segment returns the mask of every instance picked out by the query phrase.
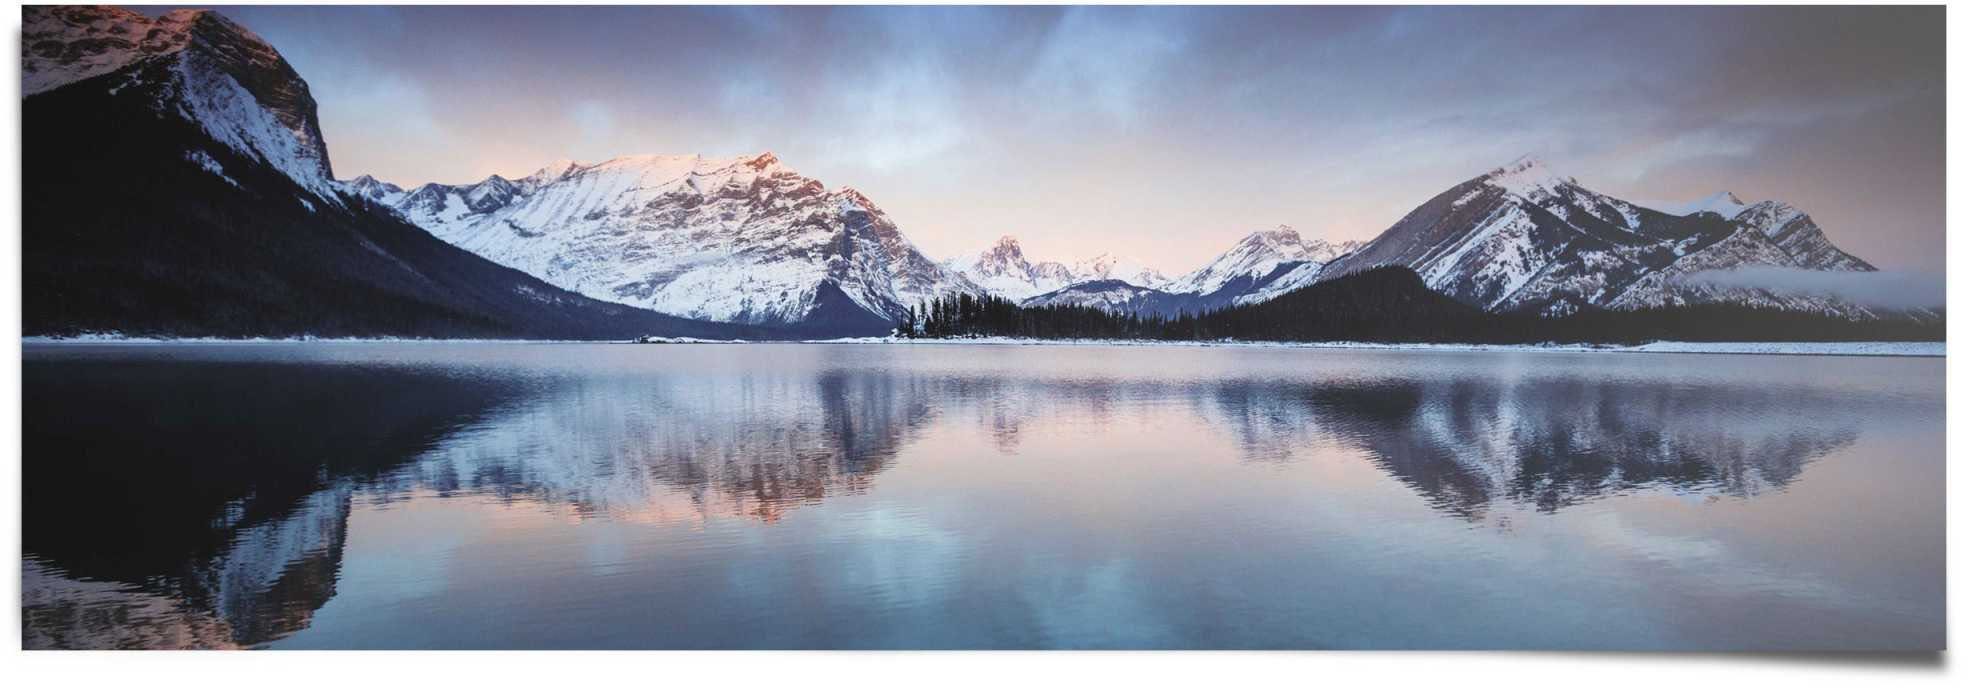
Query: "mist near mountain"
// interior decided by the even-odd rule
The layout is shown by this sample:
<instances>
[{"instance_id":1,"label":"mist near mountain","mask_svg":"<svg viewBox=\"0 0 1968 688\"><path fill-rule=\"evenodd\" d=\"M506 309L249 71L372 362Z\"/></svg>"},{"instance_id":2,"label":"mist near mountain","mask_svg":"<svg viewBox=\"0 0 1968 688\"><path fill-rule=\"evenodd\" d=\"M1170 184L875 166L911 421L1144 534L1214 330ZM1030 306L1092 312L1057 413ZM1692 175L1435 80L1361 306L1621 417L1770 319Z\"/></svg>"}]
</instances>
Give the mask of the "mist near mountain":
<instances>
[{"instance_id":1,"label":"mist near mountain","mask_svg":"<svg viewBox=\"0 0 1968 688\"><path fill-rule=\"evenodd\" d=\"M1708 270L1688 276L1685 282L1739 290L1754 289L1786 294L1828 297L1864 305L1895 309L1925 309L1946 307L1945 275L1915 271L1838 272L1765 265L1750 265L1724 270Z\"/></svg>"}]
</instances>

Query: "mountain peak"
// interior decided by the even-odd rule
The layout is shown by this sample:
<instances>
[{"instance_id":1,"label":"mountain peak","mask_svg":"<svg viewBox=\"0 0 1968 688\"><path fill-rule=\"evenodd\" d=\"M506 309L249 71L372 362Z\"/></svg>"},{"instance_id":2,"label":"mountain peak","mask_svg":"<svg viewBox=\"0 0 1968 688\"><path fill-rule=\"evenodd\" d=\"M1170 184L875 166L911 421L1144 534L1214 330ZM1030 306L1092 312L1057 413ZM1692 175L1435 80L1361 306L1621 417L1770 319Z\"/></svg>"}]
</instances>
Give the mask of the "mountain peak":
<instances>
[{"instance_id":1,"label":"mountain peak","mask_svg":"<svg viewBox=\"0 0 1968 688\"><path fill-rule=\"evenodd\" d=\"M1672 215L1687 216L1703 212L1715 213L1726 219L1732 219L1740 215L1753 205L1743 202L1740 198L1728 191L1721 191L1694 201L1683 203L1659 205L1657 209Z\"/></svg>"},{"instance_id":2,"label":"mountain peak","mask_svg":"<svg viewBox=\"0 0 1968 688\"><path fill-rule=\"evenodd\" d=\"M200 15L198 11L178 10L156 20L123 8L103 6L31 6L23 8L22 43L22 96L29 96L75 82L116 71L143 59L182 51L190 42L190 24Z\"/></svg>"},{"instance_id":3,"label":"mountain peak","mask_svg":"<svg viewBox=\"0 0 1968 688\"><path fill-rule=\"evenodd\" d=\"M1525 154L1503 166L1494 169L1479 178L1486 183L1511 193L1526 197L1555 194L1556 190L1564 186L1576 184L1575 179L1557 173L1539 155Z\"/></svg>"},{"instance_id":4,"label":"mountain peak","mask_svg":"<svg viewBox=\"0 0 1968 688\"><path fill-rule=\"evenodd\" d=\"M761 154L750 159L745 164L755 170L763 170L769 167L779 164L780 161L775 154L770 151L766 151Z\"/></svg>"},{"instance_id":5,"label":"mountain peak","mask_svg":"<svg viewBox=\"0 0 1968 688\"><path fill-rule=\"evenodd\" d=\"M129 77L107 89L111 95L142 99L159 114L176 113L203 128L217 143L265 161L323 199L336 199L332 170L307 84L269 43L215 11L175 10L155 19L114 7L63 6L23 8L23 96L29 96L119 72Z\"/></svg>"},{"instance_id":6,"label":"mountain peak","mask_svg":"<svg viewBox=\"0 0 1968 688\"><path fill-rule=\"evenodd\" d=\"M1008 234L1002 236L988 247L977 254L971 263L971 268L980 275L990 275L1019 274L1028 276L1032 268L1023 253L1022 247L1016 237Z\"/></svg>"},{"instance_id":7,"label":"mountain peak","mask_svg":"<svg viewBox=\"0 0 1968 688\"><path fill-rule=\"evenodd\" d=\"M1302 237L1292 226L1285 224L1280 224L1272 229L1255 231L1246 237L1246 242L1263 242L1269 244L1296 244L1302 242Z\"/></svg>"},{"instance_id":8,"label":"mountain peak","mask_svg":"<svg viewBox=\"0 0 1968 688\"><path fill-rule=\"evenodd\" d=\"M520 181L532 185L538 185L550 183L561 180L576 171L580 166L576 161L569 159L560 159L549 163L541 168L521 179Z\"/></svg>"}]
</instances>

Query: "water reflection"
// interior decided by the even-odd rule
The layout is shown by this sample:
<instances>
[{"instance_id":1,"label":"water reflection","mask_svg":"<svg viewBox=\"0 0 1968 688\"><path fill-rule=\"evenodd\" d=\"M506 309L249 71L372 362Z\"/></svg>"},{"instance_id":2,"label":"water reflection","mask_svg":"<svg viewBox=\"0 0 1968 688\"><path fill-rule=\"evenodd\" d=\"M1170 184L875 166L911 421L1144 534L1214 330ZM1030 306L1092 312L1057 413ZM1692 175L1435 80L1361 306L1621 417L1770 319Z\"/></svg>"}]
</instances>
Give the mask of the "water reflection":
<instances>
[{"instance_id":1,"label":"water reflection","mask_svg":"<svg viewBox=\"0 0 1968 688\"><path fill-rule=\"evenodd\" d=\"M773 523L788 510L835 495L865 493L915 429L931 417L932 400L941 396L934 380L861 372L828 371L808 379L756 376L714 381L658 377L567 380L466 429L375 484L376 500L387 502L427 490L441 497L469 493L562 506L583 517L603 515L641 521L699 520L736 515Z\"/></svg>"},{"instance_id":2,"label":"water reflection","mask_svg":"<svg viewBox=\"0 0 1968 688\"><path fill-rule=\"evenodd\" d=\"M1561 378L1531 378L1504 385L1472 378L1434 382L1400 379L1320 385L1284 383L1230 383L1217 386L1209 396L1217 404L1212 418L1235 434L1248 459L1289 460L1295 451L1324 439L1357 449L1445 513L1476 520L1497 500L1528 504L1547 512L1618 492L1655 486L1743 498L1786 486L1814 458L1854 442L1858 421L1839 407L1842 401L1824 393L1648 384L1624 380L1604 381Z\"/></svg>"},{"instance_id":3,"label":"water reflection","mask_svg":"<svg viewBox=\"0 0 1968 688\"><path fill-rule=\"evenodd\" d=\"M688 365L453 365L437 362L100 360L30 359L25 367L25 625L28 647L251 647L301 631L336 593L353 508L386 509L424 499L467 499L624 523L781 523L794 510L841 496L880 492L879 479L912 447L936 456L964 453L926 440L941 428L978 433L998 456L1018 456L1033 433L1065 433L1096 454L1121 433L1155 434L1171 412L1222 434L1236 460L1285 468L1337 453L1366 461L1451 519L1477 521L1504 504L1549 513L1637 489L1745 500L1787 487L1817 458L1856 442L1861 430L1849 394L1808 388L1658 380L1561 372L1543 375L1351 371L1346 375L1114 374L871 363L698 369ZM1054 475L1045 463L1032 465L1034 484ZM1101 491L1102 484L1073 484L1068 490Z\"/></svg>"}]
</instances>

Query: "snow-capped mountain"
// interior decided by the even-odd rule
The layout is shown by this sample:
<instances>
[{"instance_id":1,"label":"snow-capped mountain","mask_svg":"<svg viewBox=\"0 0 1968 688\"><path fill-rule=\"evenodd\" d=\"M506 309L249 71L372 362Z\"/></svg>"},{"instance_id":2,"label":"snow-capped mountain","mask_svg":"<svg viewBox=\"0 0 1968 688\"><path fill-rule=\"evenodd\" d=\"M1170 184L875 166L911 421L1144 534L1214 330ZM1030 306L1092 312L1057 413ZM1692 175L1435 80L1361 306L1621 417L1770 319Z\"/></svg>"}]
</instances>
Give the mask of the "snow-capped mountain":
<instances>
[{"instance_id":1,"label":"snow-capped mountain","mask_svg":"<svg viewBox=\"0 0 1968 688\"><path fill-rule=\"evenodd\" d=\"M1225 289L1262 280L1287 264L1324 264L1358 247L1357 242L1332 243L1319 239L1306 239L1289 226L1281 225L1274 229L1253 232L1208 264L1169 281L1160 288L1167 292L1201 295L1215 294Z\"/></svg>"},{"instance_id":2,"label":"snow-capped mountain","mask_svg":"<svg viewBox=\"0 0 1968 688\"><path fill-rule=\"evenodd\" d=\"M257 35L218 14L201 10L174 10L154 19L117 7L63 6L23 13L23 96L33 96L84 80L108 76L110 93L133 87L151 93L151 107L161 115L175 114L200 125L212 139L238 153L278 170L325 202L339 203L313 100L306 84L278 52ZM226 176L207 151L188 151L186 155L214 174Z\"/></svg>"},{"instance_id":3,"label":"snow-capped mountain","mask_svg":"<svg viewBox=\"0 0 1968 688\"><path fill-rule=\"evenodd\" d=\"M980 292L968 279L924 257L875 203L851 187L829 188L786 167L771 153L719 160L695 156L627 156L594 164L556 163L516 181L494 176L470 185L423 184L399 195L386 192L376 197L434 235L487 258L587 296L685 317L727 322L837 326L862 333L885 332L889 322L912 305L950 292Z\"/></svg>"},{"instance_id":4,"label":"snow-capped mountain","mask_svg":"<svg viewBox=\"0 0 1968 688\"><path fill-rule=\"evenodd\" d=\"M1159 270L1145 265L1135 258L1107 253L1103 253L1095 256L1077 261L1070 268L1076 281L1119 280L1140 287L1159 288L1168 282L1168 277Z\"/></svg>"},{"instance_id":5,"label":"snow-capped mountain","mask_svg":"<svg viewBox=\"0 0 1968 688\"><path fill-rule=\"evenodd\" d=\"M1700 271L1756 264L1819 270L1873 270L1870 265L1834 247L1808 216L1785 204L1769 201L1745 205L1726 192L1664 212L1591 191L1532 157L1525 157L1451 188L1416 208L1371 242L1324 269L1325 278L1380 265L1402 265L1416 270L1430 287L1462 301L1494 311L1527 310L1555 315L1573 312L1582 306L1621 308L1714 301L1862 315L1864 310L1825 299L1683 283L1683 278Z\"/></svg>"},{"instance_id":6,"label":"snow-capped mountain","mask_svg":"<svg viewBox=\"0 0 1968 688\"><path fill-rule=\"evenodd\" d=\"M1061 306L1098 308L1109 312L1143 315L1175 316L1184 313L1201 313L1212 305L1201 297L1190 294L1174 294L1156 289L1134 285L1122 280L1109 279L1082 282L1025 299L1020 305L1027 307L1048 307Z\"/></svg>"},{"instance_id":7,"label":"snow-capped mountain","mask_svg":"<svg viewBox=\"0 0 1968 688\"><path fill-rule=\"evenodd\" d=\"M1159 280L1147 285L1111 280L1092 281L1026 299L1025 305L1074 305L1093 306L1116 312L1171 315L1183 312L1196 313L1237 304L1260 302L1317 282L1327 263L1358 248L1359 242L1350 241L1335 243L1319 239L1307 239L1288 226L1281 225L1274 229L1253 232L1206 265L1176 278Z\"/></svg>"},{"instance_id":8,"label":"snow-capped mountain","mask_svg":"<svg viewBox=\"0 0 1968 688\"><path fill-rule=\"evenodd\" d=\"M394 184L378 180L367 174L342 182L345 190L349 193L376 203L393 206L395 201L401 198L404 193L402 188Z\"/></svg>"},{"instance_id":9,"label":"snow-capped mountain","mask_svg":"<svg viewBox=\"0 0 1968 688\"><path fill-rule=\"evenodd\" d=\"M1032 262L1025 255L1017 237L1006 235L972 257L953 259L945 263L946 267L956 271L986 292L1005 298L1018 301L1080 283L1117 280L1135 287L1153 288L1167 280L1162 273L1133 259L1106 253L1076 261L1071 266L1057 261Z\"/></svg>"},{"instance_id":10,"label":"snow-capped mountain","mask_svg":"<svg viewBox=\"0 0 1968 688\"><path fill-rule=\"evenodd\" d=\"M1006 234L990 246L967 260L961 258L948 261L946 267L957 272L988 293L1014 300L1020 300L1082 281L1074 269L1055 261L1032 262L1025 256L1021 245L1015 237Z\"/></svg>"},{"instance_id":11,"label":"snow-capped mountain","mask_svg":"<svg viewBox=\"0 0 1968 688\"><path fill-rule=\"evenodd\" d=\"M579 296L444 243L387 210L357 200L401 191L373 180L349 185L334 181L309 87L275 49L249 30L212 11L174 10L155 18L106 6L30 6L23 9L22 159L30 173L22 179L23 326L30 335L93 332L194 336L429 336L625 338L651 334L702 337L769 336L756 328L690 321Z\"/></svg>"}]
</instances>

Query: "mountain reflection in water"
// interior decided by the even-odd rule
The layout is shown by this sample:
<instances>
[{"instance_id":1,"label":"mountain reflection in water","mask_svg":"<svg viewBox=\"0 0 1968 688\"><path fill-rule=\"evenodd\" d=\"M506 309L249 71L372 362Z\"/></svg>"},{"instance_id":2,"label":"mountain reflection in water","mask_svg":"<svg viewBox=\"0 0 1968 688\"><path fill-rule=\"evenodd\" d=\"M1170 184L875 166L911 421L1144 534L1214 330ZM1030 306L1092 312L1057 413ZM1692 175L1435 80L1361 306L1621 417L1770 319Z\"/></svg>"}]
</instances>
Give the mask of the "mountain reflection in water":
<instances>
[{"instance_id":1,"label":"mountain reflection in water","mask_svg":"<svg viewBox=\"0 0 1968 688\"><path fill-rule=\"evenodd\" d=\"M454 362L420 355L288 360L249 353L232 356L29 355L24 371L25 523L24 622L28 647L253 647L302 631L337 591L352 509L387 508L424 499L483 499L510 508L632 523L701 524L733 519L771 528L800 508L840 496L876 493L902 453L938 457L945 448L924 442L939 427L967 428L991 440L987 451L1016 457L1029 431L1134 432L1175 411L1223 434L1240 461L1288 466L1336 451L1369 462L1447 518L1480 523L1499 504L1551 513L1638 489L1740 501L1786 488L1819 457L1854 443L1861 429L1849 395L1810 388L1617 375L1348 370L1342 374L1176 370L1168 374L907 364L845 355L811 366L593 366L556 358ZM636 353L659 358L682 348L642 347Z\"/></svg>"}]
</instances>

